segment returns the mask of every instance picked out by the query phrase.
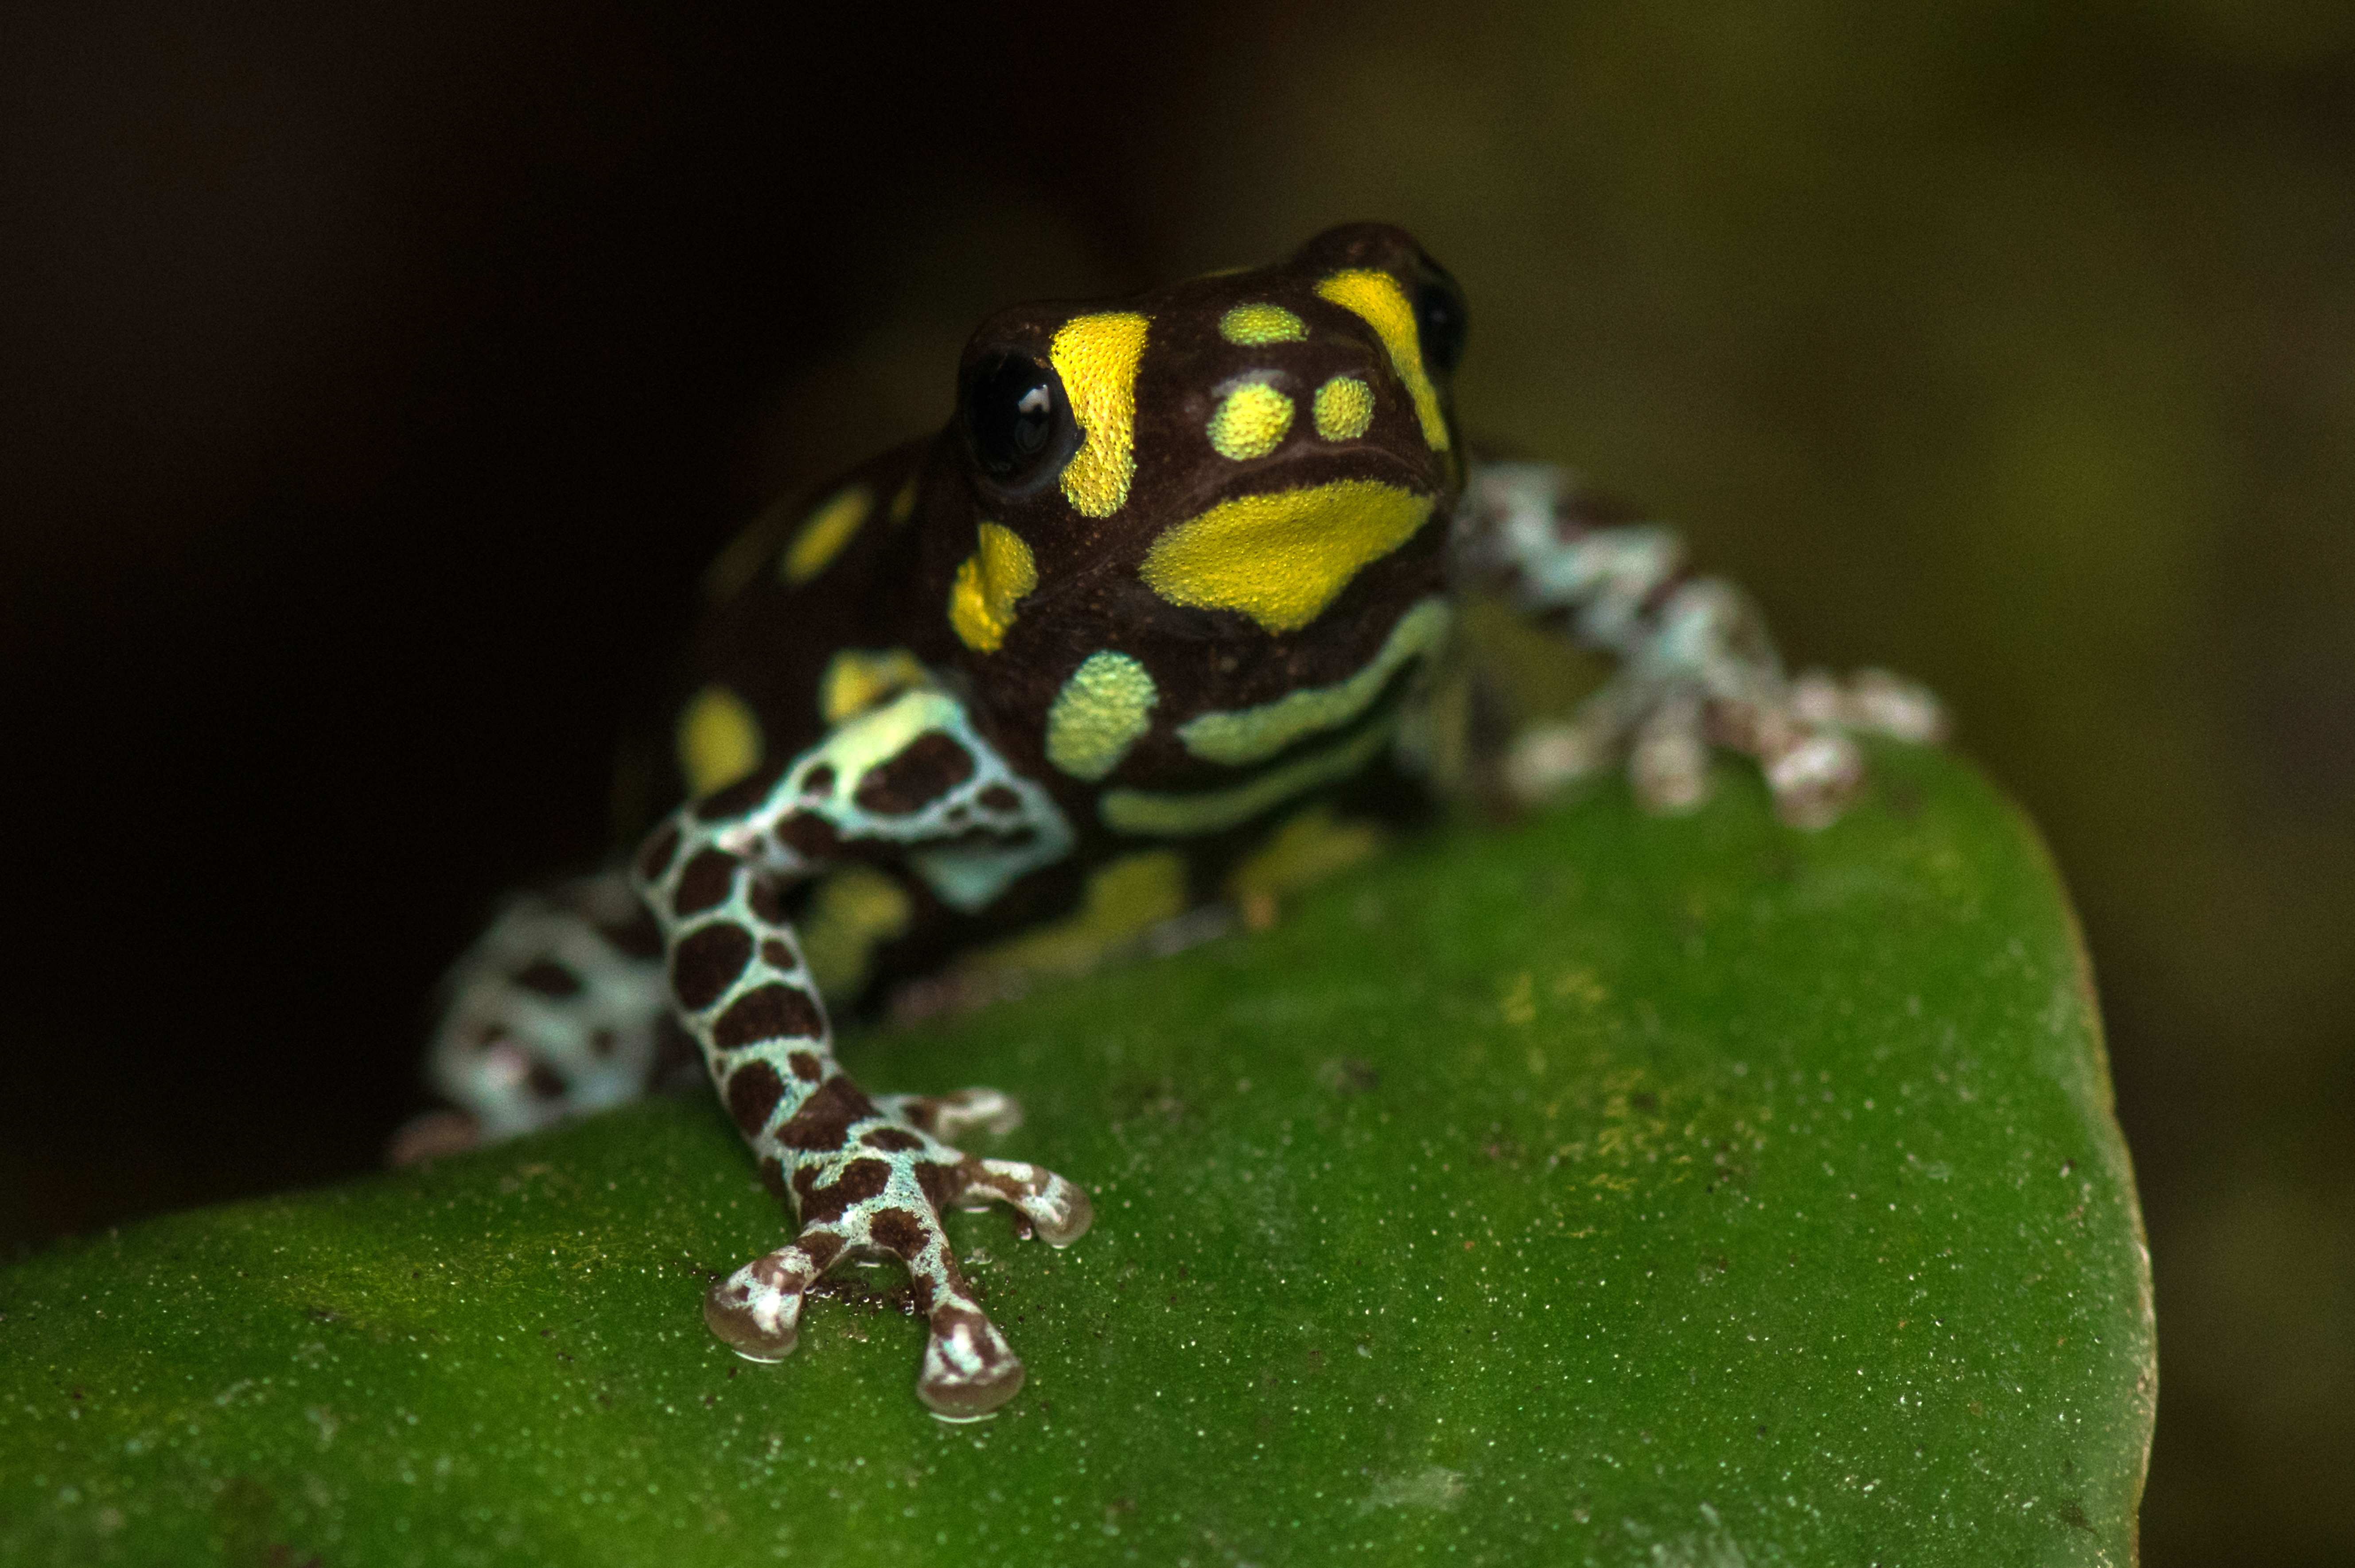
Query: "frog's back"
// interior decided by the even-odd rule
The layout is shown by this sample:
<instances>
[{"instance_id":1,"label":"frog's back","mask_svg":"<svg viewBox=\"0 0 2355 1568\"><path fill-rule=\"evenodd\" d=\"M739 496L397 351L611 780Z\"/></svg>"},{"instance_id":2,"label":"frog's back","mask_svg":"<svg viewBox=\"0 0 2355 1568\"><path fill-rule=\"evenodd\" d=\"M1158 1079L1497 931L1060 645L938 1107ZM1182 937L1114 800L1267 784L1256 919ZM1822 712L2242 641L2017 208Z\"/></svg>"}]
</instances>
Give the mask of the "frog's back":
<instances>
[{"instance_id":1,"label":"frog's back","mask_svg":"<svg viewBox=\"0 0 2355 1568\"><path fill-rule=\"evenodd\" d=\"M810 745L836 724L868 705L890 679L910 680L942 658L949 628L940 615L917 613L922 531L914 518L922 496L922 471L938 439L926 437L894 447L815 488L797 489L763 510L715 560L701 586L705 602L674 688L665 811L680 799L703 797Z\"/></svg>"}]
</instances>

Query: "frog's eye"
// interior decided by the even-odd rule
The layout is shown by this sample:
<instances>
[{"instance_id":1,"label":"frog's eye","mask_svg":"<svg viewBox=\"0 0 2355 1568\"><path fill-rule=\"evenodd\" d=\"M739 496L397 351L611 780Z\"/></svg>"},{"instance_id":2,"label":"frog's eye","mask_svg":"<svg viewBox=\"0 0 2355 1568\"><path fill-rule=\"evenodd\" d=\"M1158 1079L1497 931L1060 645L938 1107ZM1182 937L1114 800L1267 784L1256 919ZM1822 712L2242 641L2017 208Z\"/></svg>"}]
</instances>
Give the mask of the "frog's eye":
<instances>
[{"instance_id":1,"label":"frog's eye","mask_svg":"<svg viewBox=\"0 0 2355 1568\"><path fill-rule=\"evenodd\" d=\"M1433 263L1414 293L1414 312L1423 360L1432 370L1442 375L1453 374L1463 357L1468 328L1468 315L1463 293L1452 277Z\"/></svg>"},{"instance_id":2,"label":"frog's eye","mask_svg":"<svg viewBox=\"0 0 2355 1568\"><path fill-rule=\"evenodd\" d=\"M1058 452L1060 432L1068 422L1064 392L1052 368L1019 353L999 352L977 359L965 370L960 389L959 416L969 448L977 465L995 481L1016 485L1031 476Z\"/></svg>"}]
</instances>

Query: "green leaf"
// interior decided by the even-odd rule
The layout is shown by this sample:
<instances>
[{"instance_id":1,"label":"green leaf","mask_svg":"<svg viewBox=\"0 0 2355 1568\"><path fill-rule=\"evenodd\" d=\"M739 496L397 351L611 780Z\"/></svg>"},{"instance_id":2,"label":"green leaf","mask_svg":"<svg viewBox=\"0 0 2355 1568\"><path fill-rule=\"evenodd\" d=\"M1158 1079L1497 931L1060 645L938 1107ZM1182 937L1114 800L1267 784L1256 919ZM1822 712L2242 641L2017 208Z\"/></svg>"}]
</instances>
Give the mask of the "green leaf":
<instances>
[{"instance_id":1,"label":"green leaf","mask_svg":"<svg viewBox=\"0 0 2355 1568\"><path fill-rule=\"evenodd\" d=\"M1871 799L1820 835L1778 827L1752 775L1728 767L1714 804L1681 820L1644 817L1614 788L1511 828L1438 834L1299 901L1277 928L1065 985L943 1027L853 1041L849 1062L875 1088L1007 1087L1029 1111L1002 1152L1050 1163L1095 1194L1097 1228L1064 1253L1015 1241L1003 1211L953 1221L980 1288L1030 1369L1026 1392L993 1422L943 1425L912 1395L922 1335L879 1270L812 1307L791 1360L756 1368L710 1339L698 1307L710 1277L779 1243L783 1223L716 1107L656 1102L416 1173L160 1220L57 1251L0 1275L0 1560L33 1563L473 1563L1399 1562L1664 1563L2129 1562L2155 1390L2148 1278L2082 950L2051 864L2016 812L1952 759L1882 747Z\"/></svg>"}]
</instances>

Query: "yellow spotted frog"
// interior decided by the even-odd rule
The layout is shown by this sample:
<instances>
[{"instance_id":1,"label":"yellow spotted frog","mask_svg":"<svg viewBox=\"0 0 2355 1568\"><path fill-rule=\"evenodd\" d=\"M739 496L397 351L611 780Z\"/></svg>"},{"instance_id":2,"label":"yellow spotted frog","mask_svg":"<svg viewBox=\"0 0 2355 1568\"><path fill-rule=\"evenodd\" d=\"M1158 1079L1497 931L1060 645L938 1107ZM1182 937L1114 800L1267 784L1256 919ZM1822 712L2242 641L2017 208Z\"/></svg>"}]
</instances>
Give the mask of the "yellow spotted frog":
<instances>
[{"instance_id":1,"label":"yellow spotted frog","mask_svg":"<svg viewBox=\"0 0 2355 1568\"><path fill-rule=\"evenodd\" d=\"M1676 809L1700 798L1713 744L1755 756L1787 821L1811 827L1834 816L1861 774L1855 729L1931 738L1935 704L1893 677L1787 678L1747 602L1727 583L1689 574L1675 538L1545 464L1484 463L1467 454L1450 390L1468 327L1458 285L1405 232L1370 222L1328 229L1275 265L1187 280L1116 303L1026 304L986 320L964 349L948 427L857 466L806 499L772 509L718 560L676 713L677 807L613 869L517 899L455 969L431 1067L457 1110L412 1129L408 1153L513 1135L639 1095L679 1058L699 1063L797 1227L788 1242L719 1282L705 1303L712 1331L754 1360L791 1351L807 1289L847 1257L899 1259L930 1328L916 1392L943 1418L984 1415L1018 1392L1023 1366L969 1289L940 1223L945 1208L1001 1199L1051 1245L1078 1241L1092 1219L1082 1188L1040 1167L964 1153L962 1137L1012 1123L1014 1102L988 1088L930 1096L869 1093L834 1057L829 1016L898 997L975 995L1184 932L1220 908L1253 911L1478 777L1521 799L1621 758L1647 805ZM1621 662L1572 720L1507 736L1485 733L1459 609L1475 593L1499 600Z\"/></svg>"}]
</instances>

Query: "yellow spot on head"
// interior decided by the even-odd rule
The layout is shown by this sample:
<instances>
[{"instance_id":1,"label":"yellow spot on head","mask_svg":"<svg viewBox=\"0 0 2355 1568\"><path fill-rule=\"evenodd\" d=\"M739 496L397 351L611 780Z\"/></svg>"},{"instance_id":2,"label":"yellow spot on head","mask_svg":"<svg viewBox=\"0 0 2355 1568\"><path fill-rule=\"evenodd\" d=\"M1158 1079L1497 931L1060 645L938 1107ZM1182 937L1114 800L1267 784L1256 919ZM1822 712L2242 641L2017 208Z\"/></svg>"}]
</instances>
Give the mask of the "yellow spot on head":
<instances>
[{"instance_id":1,"label":"yellow spot on head","mask_svg":"<svg viewBox=\"0 0 2355 1568\"><path fill-rule=\"evenodd\" d=\"M1451 443L1435 389L1423 365L1413 311L1398 282L1387 272L1370 270L1350 270L1335 273L1316 284L1317 294L1357 314L1373 327L1412 400L1428 445L1434 451L1446 451Z\"/></svg>"},{"instance_id":2,"label":"yellow spot on head","mask_svg":"<svg viewBox=\"0 0 2355 1568\"><path fill-rule=\"evenodd\" d=\"M895 495L888 509L888 520L895 528L907 522L912 515L918 499L919 492L918 477L911 475Z\"/></svg>"},{"instance_id":3,"label":"yellow spot on head","mask_svg":"<svg viewBox=\"0 0 2355 1568\"><path fill-rule=\"evenodd\" d=\"M1164 531L1150 549L1140 575L1162 598L1177 604L1239 610L1273 634L1297 630L1312 622L1362 568L1396 549L1422 528L1433 513L1434 498L1373 480L1358 479L1235 498Z\"/></svg>"},{"instance_id":4,"label":"yellow spot on head","mask_svg":"<svg viewBox=\"0 0 2355 1568\"><path fill-rule=\"evenodd\" d=\"M1336 442L1357 440L1369 427L1374 411L1373 393L1365 382L1356 378L1342 376L1330 379L1316 389L1313 402L1313 417L1318 434L1325 440Z\"/></svg>"},{"instance_id":5,"label":"yellow spot on head","mask_svg":"<svg viewBox=\"0 0 2355 1568\"><path fill-rule=\"evenodd\" d=\"M783 553L779 573L787 583L799 584L815 576L830 563L856 532L872 507L873 495L864 485L853 485L832 496L810 515Z\"/></svg>"},{"instance_id":6,"label":"yellow spot on head","mask_svg":"<svg viewBox=\"0 0 2355 1568\"><path fill-rule=\"evenodd\" d=\"M981 653L995 652L1014 623L1017 603L1038 585L1035 560L1028 544L1009 529L991 521L979 524L976 551L959 567L952 589L948 613L956 634L969 646Z\"/></svg>"},{"instance_id":7,"label":"yellow spot on head","mask_svg":"<svg viewBox=\"0 0 2355 1568\"><path fill-rule=\"evenodd\" d=\"M1288 341L1305 340L1305 326L1295 314L1283 307L1266 304L1246 304L1231 308L1221 317L1218 328L1226 341L1245 347Z\"/></svg>"},{"instance_id":8,"label":"yellow spot on head","mask_svg":"<svg viewBox=\"0 0 2355 1568\"><path fill-rule=\"evenodd\" d=\"M1237 461L1265 456L1278 447L1293 421L1295 408L1290 397L1263 383L1247 383L1226 394L1209 418L1207 432L1211 446L1222 455Z\"/></svg>"},{"instance_id":9,"label":"yellow spot on head","mask_svg":"<svg viewBox=\"0 0 2355 1568\"><path fill-rule=\"evenodd\" d=\"M762 764L763 743L758 719L743 699L724 687L714 685L698 690L682 713L676 734L677 757L692 795L700 799L751 773Z\"/></svg>"},{"instance_id":10,"label":"yellow spot on head","mask_svg":"<svg viewBox=\"0 0 2355 1568\"><path fill-rule=\"evenodd\" d=\"M846 649L837 654L829 663L820 681L820 712L827 725L837 724L903 691L929 685L930 674L908 648L879 650Z\"/></svg>"},{"instance_id":11,"label":"yellow spot on head","mask_svg":"<svg viewBox=\"0 0 2355 1568\"><path fill-rule=\"evenodd\" d=\"M1107 776L1150 727L1150 712L1159 699L1156 684L1142 664L1126 655L1100 651L1084 661L1064 685L1049 710L1045 750L1049 760L1066 774L1092 782Z\"/></svg>"},{"instance_id":12,"label":"yellow spot on head","mask_svg":"<svg viewBox=\"0 0 2355 1568\"><path fill-rule=\"evenodd\" d=\"M1063 325L1053 337L1049 353L1082 434L1082 442L1060 477L1063 493L1074 509L1092 518L1109 516L1124 503L1134 471L1135 382L1147 335L1148 318L1137 313L1110 313L1080 316Z\"/></svg>"}]
</instances>

